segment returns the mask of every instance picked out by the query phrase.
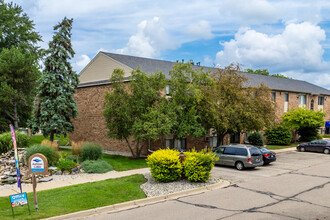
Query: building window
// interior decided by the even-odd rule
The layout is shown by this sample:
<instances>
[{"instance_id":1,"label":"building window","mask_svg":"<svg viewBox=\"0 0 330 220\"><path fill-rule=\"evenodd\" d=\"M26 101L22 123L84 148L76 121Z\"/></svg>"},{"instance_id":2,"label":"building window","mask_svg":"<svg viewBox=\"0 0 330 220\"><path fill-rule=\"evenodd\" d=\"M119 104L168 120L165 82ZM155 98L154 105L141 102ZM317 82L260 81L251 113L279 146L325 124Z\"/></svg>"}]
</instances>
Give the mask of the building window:
<instances>
[{"instance_id":1,"label":"building window","mask_svg":"<svg viewBox=\"0 0 330 220\"><path fill-rule=\"evenodd\" d=\"M288 92L287 94L286 92L284 95L284 112L286 113L288 110L289 96Z\"/></svg>"},{"instance_id":2,"label":"building window","mask_svg":"<svg viewBox=\"0 0 330 220\"><path fill-rule=\"evenodd\" d=\"M178 145L176 146L178 146L178 150L181 151L187 150L186 149L186 139L184 138L180 139L177 140Z\"/></svg>"},{"instance_id":3,"label":"building window","mask_svg":"<svg viewBox=\"0 0 330 220\"><path fill-rule=\"evenodd\" d=\"M313 110L314 110L314 100L311 100L311 105L310 109Z\"/></svg>"},{"instance_id":4,"label":"building window","mask_svg":"<svg viewBox=\"0 0 330 220\"><path fill-rule=\"evenodd\" d=\"M306 106L306 95L299 95L299 107Z\"/></svg>"},{"instance_id":5,"label":"building window","mask_svg":"<svg viewBox=\"0 0 330 220\"><path fill-rule=\"evenodd\" d=\"M319 96L318 99L318 105L324 105L324 97L323 96Z\"/></svg>"},{"instance_id":6,"label":"building window","mask_svg":"<svg viewBox=\"0 0 330 220\"><path fill-rule=\"evenodd\" d=\"M169 96L170 94L170 85L168 83L166 86L166 95Z\"/></svg>"},{"instance_id":7,"label":"building window","mask_svg":"<svg viewBox=\"0 0 330 220\"><path fill-rule=\"evenodd\" d=\"M173 139L166 139L166 148L169 149L173 149L174 148L174 144Z\"/></svg>"},{"instance_id":8,"label":"building window","mask_svg":"<svg viewBox=\"0 0 330 220\"><path fill-rule=\"evenodd\" d=\"M276 98L276 92L271 92L271 97L274 102Z\"/></svg>"},{"instance_id":9,"label":"building window","mask_svg":"<svg viewBox=\"0 0 330 220\"><path fill-rule=\"evenodd\" d=\"M217 147L217 136L210 136L209 139L209 146L212 147Z\"/></svg>"}]
</instances>

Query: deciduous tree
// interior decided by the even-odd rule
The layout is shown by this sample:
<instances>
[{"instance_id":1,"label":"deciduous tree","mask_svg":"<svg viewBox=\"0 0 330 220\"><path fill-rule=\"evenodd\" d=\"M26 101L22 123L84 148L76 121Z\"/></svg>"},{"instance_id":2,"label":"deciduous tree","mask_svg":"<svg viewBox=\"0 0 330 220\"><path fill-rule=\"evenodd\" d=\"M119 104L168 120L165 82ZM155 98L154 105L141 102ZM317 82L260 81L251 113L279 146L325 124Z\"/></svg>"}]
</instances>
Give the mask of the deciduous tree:
<instances>
[{"instance_id":1,"label":"deciduous tree","mask_svg":"<svg viewBox=\"0 0 330 220\"><path fill-rule=\"evenodd\" d=\"M35 89L37 85L36 81L40 75L37 62L40 57L37 44L41 39L40 35L35 31L33 21L25 14L20 6L12 3L6 3L2 0L0 0L0 80L1 84L0 91L0 132L10 129L9 128L8 124L13 123L16 129L19 126L25 126L27 121L30 117L33 103L33 98L35 94Z\"/></svg>"},{"instance_id":2,"label":"deciduous tree","mask_svg":"<svg viewBox=\"0 0 330 220\"><path fill-rule=\"evenodd\" d=\"M124 81L124 72L120 69L115 69L111 77L113 91L110 93L106 93L103 114L106 120L106 124L108 129L108 136L120 140L125 140L131 152L133 157L139 157L143 146L143 142L152 139L156 139L160 135L168 130L167 115L163 114L157 107L163 98L161 95L161 89L165 88L166 83L165 76L161 73L150 74L148 75L138 69L132 72L131 80L127 85ZM132 146L130 140L131 136L134 140L135 146Z\"/></svg>"},{"instance_id":3,"label":"deciduous tree","mask_svg":"<svg viewBox=\"0 0 330 220\"><path fill-rule=\"evenodd\" d=\"M3 127L4 131L6 125L6 128L11 120L14 124L15 129L17 129L20 121L21 126L25 125L26 121L30 116L32 112L33 101L36 91L37 81L40 76L40 72L38 69L38 65L36 55L25 51L20 48L11 47L10 49L3 49L0 55L0 101L1 109L6 117L2 117L4 122Z\"/></svg>"},{"instance_id":4,"label":"deciduous tree","mask_svg":"<svg viewBox=\"0 0 330 220\"><path fill-rule=\"evenodd\" d=\"M249 86L248 79L244 75L240 74L240 66L233 64L223 69L219 69L210 75L214 82L213 86L204 87L203 92L204 96L198 107L199 111L202 116L204 124L207 129L211 128L215 129L218 141L218 145L222 144L223 139L225 135L245 131L253 131L262 129L268 126L273 122L275 117L274 104L271 100L269 88L261 84L260 86L256 87Z\"/></svg>"}]
</instances>

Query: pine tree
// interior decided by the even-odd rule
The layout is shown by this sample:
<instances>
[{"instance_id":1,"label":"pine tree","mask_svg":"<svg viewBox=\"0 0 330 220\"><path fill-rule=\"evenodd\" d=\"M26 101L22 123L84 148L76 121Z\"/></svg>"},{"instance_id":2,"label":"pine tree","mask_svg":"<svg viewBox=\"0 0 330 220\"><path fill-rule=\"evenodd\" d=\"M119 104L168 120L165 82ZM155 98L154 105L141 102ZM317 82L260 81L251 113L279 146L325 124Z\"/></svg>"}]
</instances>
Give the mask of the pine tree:
<instances>
[{"instance_id":1,"label":"pine tree","mask_svg":"<svg viewBox=\"0 0 330 220\"><path fill-rule=\"evenodd\" d=\"M45 60L43 74L40 80L36 102L36 106L34 118L31 124L32 132L35 133L41 130L44 136L50 135L50 140L53 141L55 133L57 135L66 134L74 130L74 127L70 119L77 117L77 107L73 97L76 87L79 82L78 76L75 71L72 70L72 67L69 61L74 55L71 42L71 32L73 19L69 19L65 17L62 22L55 26L54 29L55 33L52 40L49 43L49 49L45 51L47 56Z\"/></svg>"}]
</instances>

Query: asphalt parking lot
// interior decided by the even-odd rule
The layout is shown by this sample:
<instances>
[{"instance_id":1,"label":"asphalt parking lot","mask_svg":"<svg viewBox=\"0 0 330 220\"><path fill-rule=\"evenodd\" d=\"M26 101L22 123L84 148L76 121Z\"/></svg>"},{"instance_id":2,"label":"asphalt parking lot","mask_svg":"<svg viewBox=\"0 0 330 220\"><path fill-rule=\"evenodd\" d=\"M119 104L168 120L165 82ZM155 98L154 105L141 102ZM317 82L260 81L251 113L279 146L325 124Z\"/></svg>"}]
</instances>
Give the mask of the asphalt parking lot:
<instances>
[{"instance_id":1,"label":"asphalt parking lot","mask_svg":"<svg viewBox=\"0 0 330 220\"><path fill-rule=\"evenodd\" d=\"M316 219L330 219L330 155L326 155L321 153L313 153L292 151L283 153L277 155L277 161L269 165L250 170L237 171L236 168L216 166L213 170L212 175L231 181L231 185L227 187L206 192L195 195L189 195L174 199L166 200L159 202L126 210L105 213L91 217L93 219L136 219L147 220L155 219L174 220L225 219Z\"/></svg>"},{"instance_id":2,"label":"asphalt parking lot","mask_svg":"<svg viewBox=\"0 0 330 220\"><path fill-rule=\"evenodd\" d=\"M294 172L304 168L312 167L317 165L321 165L327 162L330 162L330 155L326 155L321 153L305 152L291 151L293 152L289 152L281 153L277 154L277 161L264 166L258 167L254 169L250 169L241 171L236 170L234 167L228 167L216 165L213 169L212 175L215 177L220 177L227 180L231 181L233 183L239 183L246 182L254 180L263 179L266 177L271 177L281 175L287 173Z\"/></svg>"}]
</instances>

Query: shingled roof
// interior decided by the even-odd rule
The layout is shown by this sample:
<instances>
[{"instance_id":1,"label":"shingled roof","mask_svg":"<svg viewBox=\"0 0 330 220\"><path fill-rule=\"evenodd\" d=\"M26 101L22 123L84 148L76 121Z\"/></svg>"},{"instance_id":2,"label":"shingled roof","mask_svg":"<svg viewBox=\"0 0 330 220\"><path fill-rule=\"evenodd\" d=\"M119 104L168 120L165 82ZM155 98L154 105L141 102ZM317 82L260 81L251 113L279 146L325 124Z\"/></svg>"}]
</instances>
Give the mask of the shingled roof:
<instances>
[{"instance_id":1,"label":"shingled roof","mask_svg":"<svg viewBox=\"0 0 330 220\"><path fill-rule=\"evenodd\" d=\"M309 83L305 81L268 76L246 73L242 73L249 78L249 85L256 86L263 83L267 86L273 90L282 91L286 91L319 95L330 95L330 90L328 90L319 86ZM166 61L154 59L125 55L105 52L104 52L99 52L129 67L133 69L137 69L139 67L141 71L148 73L154 73L161 70L163 74L165 74L166 78L170 79L169 73L175 63L175 62ZM215 71L217 68L203 67L206 71L207 70ZM200 68L202 67L194 65L193 68ZM79 87L83 86L88 84L85 83L84 85L79 84ZM103 84L107 82L103 81L98 84ZM95 82L92 84L95 85Z\"/></svg>"}]
</instances>

